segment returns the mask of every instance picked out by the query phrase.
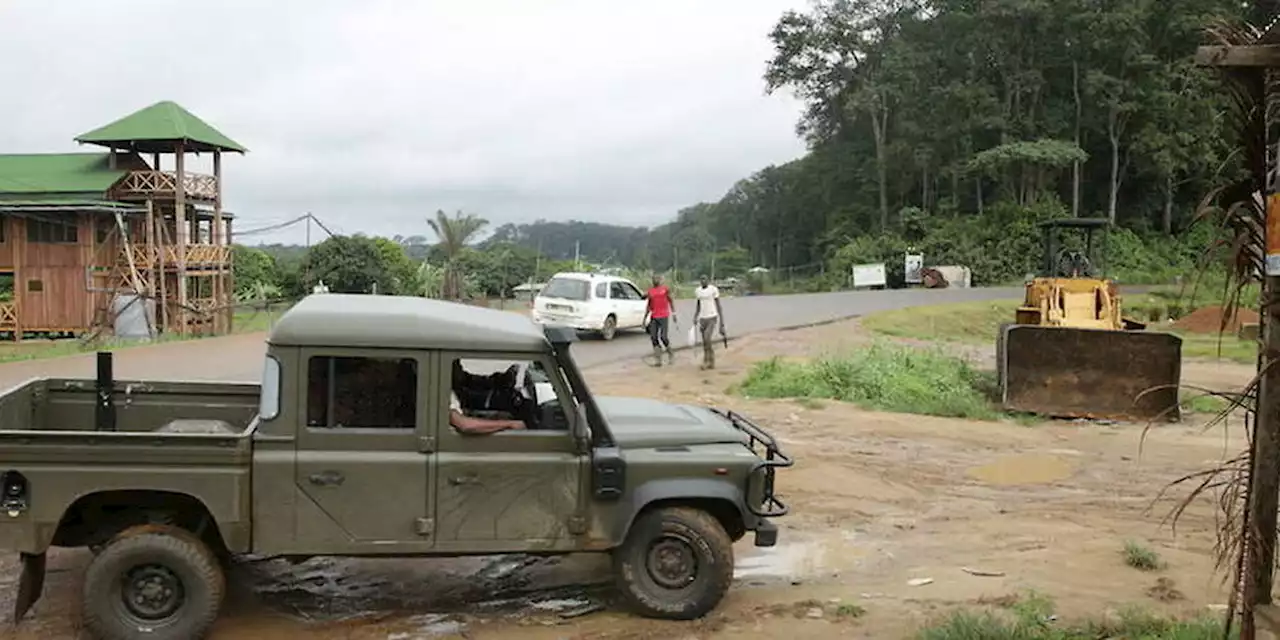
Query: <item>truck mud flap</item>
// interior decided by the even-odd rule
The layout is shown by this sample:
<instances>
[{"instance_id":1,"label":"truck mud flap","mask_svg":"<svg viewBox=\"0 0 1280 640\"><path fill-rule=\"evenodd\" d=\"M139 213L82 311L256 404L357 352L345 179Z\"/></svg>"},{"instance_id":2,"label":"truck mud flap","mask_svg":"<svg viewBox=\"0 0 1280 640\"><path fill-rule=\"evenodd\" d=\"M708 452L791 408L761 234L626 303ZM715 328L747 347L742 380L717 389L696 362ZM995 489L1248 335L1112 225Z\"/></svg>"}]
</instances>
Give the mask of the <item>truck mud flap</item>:
<instances>
[{"instance_id":1,"label":"truck mud flap","mask_svg":"<svg viewBox=\"0 0 1280 640\"><path fill-rule=\"evenodd\" d=\"M1018 325L1005 325L997 342L997 366L1002 404L1006 410L1027 412L1054 417L1089 418L1145 421L1178 419L1178 389L1181 373L1181 338L1167 333Z\"/></svg>"},{"instance_id":2,"label":"truck mud flap","mask_svg":"<svg viewBox=\"0 0 1280 640\"><path fill-rule=\"evenodd\" d=\"M25 554L20 554L21 568L18 590L14 605L13 624L17 625L30 609L41 598L46 572L46 554Z\"/></svg>"}]
</instances>

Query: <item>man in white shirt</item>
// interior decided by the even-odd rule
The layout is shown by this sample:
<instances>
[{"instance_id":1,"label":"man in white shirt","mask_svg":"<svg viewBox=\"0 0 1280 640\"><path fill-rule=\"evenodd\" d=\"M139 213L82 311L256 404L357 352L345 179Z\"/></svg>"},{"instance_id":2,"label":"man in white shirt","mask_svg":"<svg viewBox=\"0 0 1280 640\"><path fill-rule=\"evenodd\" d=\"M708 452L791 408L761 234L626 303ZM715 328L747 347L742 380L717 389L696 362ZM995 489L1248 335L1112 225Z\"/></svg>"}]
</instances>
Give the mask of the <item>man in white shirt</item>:
<instances>
[{"instance_id":1,"label":"man in white shirt","mask_svg":"<svg viewBox=\"0 0 1280 640\"><path fill-rule=\"evenodd\" d=\"M699 287L695 291L696 304L695 311L695 316L703 351L703 361L701 368L705 370L714 368L715 360L713 343L714 331L718 325L720 335L725 336L725 329L719 291L715 285L710 284L706 276L702 276Z\"/></svg>"},{"instance_id":2,"label":"man in white shirt","mask_svg":"<svg viewBox=\"0 0 1280 640\"><path fill-rule=\"evenodd\" d=\"M525 424L518 420L509 420L478 418L465 415L456 393L450 392L450 424L460 432L465 434L484 435L508 430L525 429Z\"/></svg>"}]
</instances>

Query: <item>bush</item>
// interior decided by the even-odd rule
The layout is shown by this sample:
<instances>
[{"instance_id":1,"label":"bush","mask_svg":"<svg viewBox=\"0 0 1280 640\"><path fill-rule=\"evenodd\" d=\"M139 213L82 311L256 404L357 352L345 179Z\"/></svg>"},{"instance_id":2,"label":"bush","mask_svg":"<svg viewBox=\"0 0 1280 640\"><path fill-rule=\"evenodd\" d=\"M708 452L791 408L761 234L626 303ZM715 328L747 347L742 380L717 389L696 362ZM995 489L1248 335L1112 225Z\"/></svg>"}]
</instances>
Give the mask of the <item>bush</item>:
<instances>
[{"instance_id":1,"label":"bush","mask_svg":"<svg viewBox=\"0 0 1280 640\"><path fill-rule=\"evenodd\" d=\"M776 358L756 363L739 387L741 393L754 397L831 399L855 403L870 409L960 418L992 419L998 416L989 399L994 384L989 375L975 370L964 360L935 349L922 349L877 343L863 350L804 361L790 361Z\"/></svg>"},{"instance_id":2,"label":"bush","mask_svg":"<svg viewBox=\"0 0 1280 640\"><path fill-rule=\"evenodd\" d=\"M1073 624L1051 622L1053 607L1049 600L1033 596L1015 603L1007 613L960 611L917 633L918 640L1095 640L1101 638L1122 638L1126 640L1219 640L1225 636L1222 623L1218 620L1206 617L1184 620L1158 616L1135 609L1123 611L1112 619L1087 621ZM1238 633L1233 632L1230 637L1237 639Z\"/></svg>"}]
</instances>

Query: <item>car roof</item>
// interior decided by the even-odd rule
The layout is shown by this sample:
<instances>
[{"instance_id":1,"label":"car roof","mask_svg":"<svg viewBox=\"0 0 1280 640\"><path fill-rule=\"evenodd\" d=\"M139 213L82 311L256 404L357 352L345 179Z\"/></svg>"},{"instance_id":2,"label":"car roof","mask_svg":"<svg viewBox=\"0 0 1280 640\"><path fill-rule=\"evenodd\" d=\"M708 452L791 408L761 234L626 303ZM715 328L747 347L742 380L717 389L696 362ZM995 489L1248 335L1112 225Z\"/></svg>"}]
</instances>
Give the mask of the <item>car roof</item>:
<instances>
[{"instance_id":1,"label":"car roof","mask_svg":"<svg viewBox=\"0 0 1280 640\"><path fill-rule=\"evenodd\" d=\"M561 272L553 275L551 279L561 278L568 279L595 281L621 281L630 282L630 280L624 277L615 275L577 272Z\"/></svg>"},{"instance_id":2,"label":"car roof","mask_svg":"<svg viewBox=\"0 0 1280 640\"><path fill-rule=\"evenodd\" d=\"M306 296L281 316L266 339L270 345L329 347L415 349L451 349L473 351L549 351L550 344L542 329L524 314L418 297L323 293Z\"/></svg>"}]
</instances>

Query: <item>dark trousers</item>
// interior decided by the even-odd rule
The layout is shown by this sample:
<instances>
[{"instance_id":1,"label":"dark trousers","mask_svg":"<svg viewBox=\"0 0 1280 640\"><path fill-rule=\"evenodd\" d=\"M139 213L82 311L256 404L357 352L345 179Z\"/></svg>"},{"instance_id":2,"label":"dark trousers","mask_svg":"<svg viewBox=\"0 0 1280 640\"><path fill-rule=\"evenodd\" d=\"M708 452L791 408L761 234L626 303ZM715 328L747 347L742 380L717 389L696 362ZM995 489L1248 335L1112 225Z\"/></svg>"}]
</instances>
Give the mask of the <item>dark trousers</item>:
<instances>
[{"instance_id":1,"label":"dark trousers","mask_svg":"<svg viewBox=\"0 0 1280 640\"><path fill-rule=\"evenodd\" d=\"M699 318L698 323L703 351L703 355L704 365L709 367L714 366L715 361L714 348L714 338L715 330L719 323L719 317Z\"/></svg>"},{"instance_id":2,"label":"dark trousers","mask_svg":"<svg viewBox=\"0 0 1280 640\"><path fill-rule=\"evenodd\" d=\"M649 331L652 343L655 348L661 347L670 350L670 344L668 335L670 317L662 317L660 318L650 318Z\"/></svg>"}]
</instances>

